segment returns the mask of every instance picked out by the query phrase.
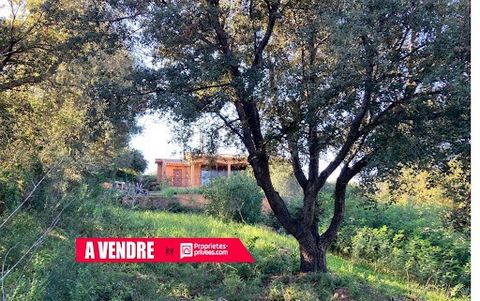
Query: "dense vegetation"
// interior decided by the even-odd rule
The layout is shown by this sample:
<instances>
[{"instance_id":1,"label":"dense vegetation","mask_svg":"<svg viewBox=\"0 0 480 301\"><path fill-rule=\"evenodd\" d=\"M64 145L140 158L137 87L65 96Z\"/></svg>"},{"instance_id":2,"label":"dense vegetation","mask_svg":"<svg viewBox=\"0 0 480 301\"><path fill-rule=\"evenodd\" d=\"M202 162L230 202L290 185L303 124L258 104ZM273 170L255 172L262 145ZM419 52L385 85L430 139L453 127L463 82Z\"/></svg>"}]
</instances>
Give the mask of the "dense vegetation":
<instances>
[{"instance_id":1,"label":"dense vegetation","mask_svg":"<svg viewBox=\"0 0 480 301\"><path fill-rule=\"evenodd\" d=\"M243 173L224 178L218 178L211 181L204 189L204 195L207 201L205 209L206 213L223 220L231 220L239 222L252 223L259 222L261 219L262 201L263 195L255 180Z\"/></svg>"},{"instance_id":2,"label":"dense vegetation","mask_svg":"<svg viewBox=\"0 0 480 301\"><path fill-rule=\"evenodd\" d=\"M130 78L135 62L127 51L117 19L106 11L106 3L94 1L0 1L0 242L2 296L3 300L16 295L16 290L25 284L41 287L50 277L45 269L36 270L38 277L31 283L20 281L30 264L41 266L52 258L49 253L40 251L42 245L53 237L53 231L67 211L77 208L73 205L82 199L81 184L92 182L99 175L113 175L121 168L136 168L131 164L134 160L124 161L121 154L133 152L128 147L129 136L136 131L135 118L141 110L142 103L134 101L130 91L134 87ZM43 299L27 293L18 300L36 300ZM38 292L31 288L30 293Z\"/></svg>"},{"instance_id":3,"label":"dense vegetation","mask_svg":"<svg viewBox=\"0 0 480 301\"><path fill-rule=\"evenodd\" d=\"M334 295L344 291L352 300L378 301L407 298L418 300L467 300L461 298L457 299L440 289L436 289L433 283L422 285L354 260L348 261L332 254L328 258L333 274L299 275L298 247L292 237L276 233L260 225L254 226L230 222L222 222L217 219L197 214L161 212L134 210L119 206L111 196L100 189L94 189L90 186L83 186L71 197L76 200L66 210L56 229L49 234L44 245L31 256L28 264L14 272L4 283L10 300L216 300L221 297L227 300L335 300ZM79 236L89 236L208 237L240 237L247 246L256 260L254 264L78 264L74 262L74 239ZM24 244L45 225L41 215L24 213L17 222L9 227L9 235L0 240L1 246L16 237L18 244Z\"/></svg>"},{"instance_id":4,"label":"dense vegetation","mask_svg":"<svg viewBox=\"0 0 480 301\"><path fill-rule=\"evenodd\" d=\"M413 279L426 285L430 284L446 289L453 295L461 295L468 294L470 290L470 240L467 229L457 229L449 223L449 217L456 209L452 200L447 197L451 194L442 185L429 183L431 176L427 173L405 168L394 189L382 182L380 191L368 198L358 185L352 185L347 192L347 204L345 219L332 247L333 252L346 258L350 258L370 264L376 269L390 272L407 279ZM277 172L273 175L280 192L290 195L288 204L290 212L297 215L302 215L302 197L299 189L287 184L295 181L288 166L280 164L273 168ZM216 185L204 187L204 192L207 197L211 194L218 195L217 188L228 186L228 183L235 183L235 190L232 186L221 200L237 199L237 207L248 193L237 193L251 187L252 179L244 178L242 183L239 178L217 180ZM327 191L320 195L318 202L323 202L324 211L318 213L320 227L326 228L333 213L331 196L334 188L329 183ZM214 198L206 209L217 218L235 220L232 215L228 216L224 211L228 208L233 210L234 204L225 208L224 203ZM278 231L283 229L271 211L256 223L268 225ZM253 210L251 214L260 214L260 208ZM245 189L237 189L240 184Z\"/></svg>"}]
</instances>

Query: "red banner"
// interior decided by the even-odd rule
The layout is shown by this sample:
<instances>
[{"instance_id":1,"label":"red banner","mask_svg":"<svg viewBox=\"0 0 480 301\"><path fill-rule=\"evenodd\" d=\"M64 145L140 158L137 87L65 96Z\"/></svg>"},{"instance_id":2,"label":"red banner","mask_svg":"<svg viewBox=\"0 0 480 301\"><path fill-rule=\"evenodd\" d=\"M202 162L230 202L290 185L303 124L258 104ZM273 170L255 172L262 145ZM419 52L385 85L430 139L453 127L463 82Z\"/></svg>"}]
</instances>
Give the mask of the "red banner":
<instances>
[{"instance_id":1,"label":"red banner","mask_svg":"<svg viewBox=\"0 0 480 301\"><path fill-rule=\"evenodd\" d=\"M251 263L255 261L241 241L237 238L76 238L76 261L87 263L118 263L139 262L194 263L203 262L226 263L238 263L242 262Z\"/></svg>"}]
</instances>

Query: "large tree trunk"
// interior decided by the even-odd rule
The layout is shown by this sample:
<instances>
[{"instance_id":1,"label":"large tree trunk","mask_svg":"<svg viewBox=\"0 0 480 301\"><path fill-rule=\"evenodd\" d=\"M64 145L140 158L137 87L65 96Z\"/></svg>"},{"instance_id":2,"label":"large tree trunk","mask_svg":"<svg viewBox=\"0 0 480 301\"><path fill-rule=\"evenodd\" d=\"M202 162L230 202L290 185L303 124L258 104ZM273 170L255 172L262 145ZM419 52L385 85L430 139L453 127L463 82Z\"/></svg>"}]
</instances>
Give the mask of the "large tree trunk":
<instances>
[{"instance_id":1,"label":"large tree trunk","mask_svg":"<svg viewBox=\"0 0 480 301\"><path fill-rule=\"evenodd\" d=\"M304 273L309 272L327 272L326 253L327 247L322 245L318 243L312 239L307 239L303 240L299 240L300 250L300 271Z\"/></svg>"},{"instance_id":2,"label":"large tree trunk","mask_svg":"<svg viewBox=\"0 0 480 301\"><path fill-rule=\"evenodd\" d=\"M334 214L327 230L321 235L319 235L318 222L315 213L315 205L318 194L321 187L317 189L307 189L304 200L303 217L300 221L291 216L285 203L273 186L271 180L268 162L268 157L264 152L259 154L249 155L249 162L253 169L257 183L263 190L272 210L279 221L289 234L295 237L299 243L300 255L300 272L327 272L326 253L329 247L333 241L340 227L345 211L345 196L346 188L350 179L367 163L365 162L357 162L351 169L347 167L342 168L340 175L337 179L334 193L335 201Z\"/></svg>"},{"instance_id":3,"label":"large tree trunk","mask_svg":"<svg viewBox=\"0 0 480 301\"><path fill-rule=\"evenodd\" d=\"M300 245L300 253L301 259L300 268L301 272L327 272L326 257L327 250L335 238L338 232L345 213L345 195L348 182L353 175L352 171L348 168L343 168L336 182L334 197L334 214L327 230L321 235L319 235L317 217L311 211L311 216L313 220L308 230L302 231L303 235L297 238ZM304 201L304 216L306 212L305 210L308 197L315 200L318 196L318 191L316 191L311 195L306 197Z\"/></svg>"}]
</instances>

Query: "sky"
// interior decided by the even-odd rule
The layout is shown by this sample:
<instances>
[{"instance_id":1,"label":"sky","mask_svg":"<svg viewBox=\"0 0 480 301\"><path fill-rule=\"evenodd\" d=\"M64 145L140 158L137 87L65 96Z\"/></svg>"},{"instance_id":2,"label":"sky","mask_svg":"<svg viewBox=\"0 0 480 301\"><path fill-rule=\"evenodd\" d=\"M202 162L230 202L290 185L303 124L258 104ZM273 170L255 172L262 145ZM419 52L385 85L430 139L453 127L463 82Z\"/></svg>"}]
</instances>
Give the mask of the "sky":
<instances>
[{"instance_id":1,"label":"sky","mask_svg":"<svg viewBox=\"0 0 480 301\"><path fill-rule=\"evenodd\" d=\"M181 148L182 147L171 142L172 139L171 130L166 119L162 119L159 115L149 114L151 115L144 115L137 119L137 124L143 128L142 132L132 137L130 142L130 146L142 152L148 163L148 167L145 173L150 174L155 173L156 169L155 160L157 158L182 158Z\"/></svg>"},{"instance_id":2,"label":"sky","mask_svg":"<svg viewBox=\"0 0 480 301\"><path fill-rule=\"evenodd\" d=\"M7 0L0 0L0 18L3 17L9 16L8 15L8 8L7 4L8 4Z\"/></svg>"}]
</instances>

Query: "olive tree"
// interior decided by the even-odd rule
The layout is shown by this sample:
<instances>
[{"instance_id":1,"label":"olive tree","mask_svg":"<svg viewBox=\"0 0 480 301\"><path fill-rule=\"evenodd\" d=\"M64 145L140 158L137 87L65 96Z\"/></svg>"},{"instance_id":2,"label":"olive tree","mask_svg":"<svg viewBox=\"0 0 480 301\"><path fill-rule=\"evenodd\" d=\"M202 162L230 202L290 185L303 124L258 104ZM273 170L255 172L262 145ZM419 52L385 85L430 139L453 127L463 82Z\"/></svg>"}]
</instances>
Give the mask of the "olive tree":
<instances>
[{"instance_id":1,"label":"olive tree","mask_svg":"<svg viewBox=\"0 0 480 301\"><path fill-rule=\"evenodd\" d=\"M431 165L458 150L459 145L468 145L469 91L469 5L462 1L385 1L369 0L335 1L240 0L236 1L203 0L123 2L123 7L135 12L138 6L139 42L143 53L151 59L139 73L144 94L150 96L150 108L171 112L175 118L185 123L207 119L214 130L225 129L239 140L246 150L255 177L280 223L300 244L301 272L327 271L326 253L341 225L345 210L345 194L348 183L355 176L371 177L395 171L399 165L414 161L418 164ZM284 156L291 163L295 177L303 191L303 210L300 219L292 216L282 198L272 184L269 162L275 156ZM317 196L336 169L334 197L334 213L328 228L320 234L316 214Z\"/></svg>"}]
</instances>

